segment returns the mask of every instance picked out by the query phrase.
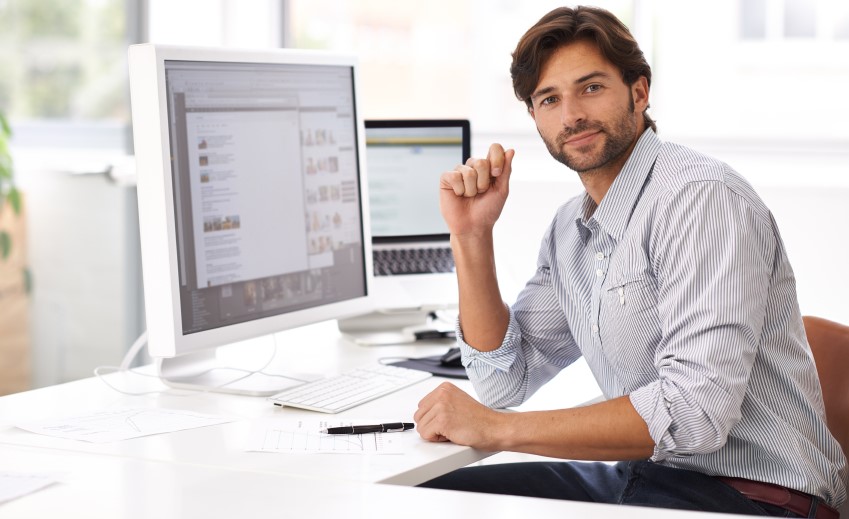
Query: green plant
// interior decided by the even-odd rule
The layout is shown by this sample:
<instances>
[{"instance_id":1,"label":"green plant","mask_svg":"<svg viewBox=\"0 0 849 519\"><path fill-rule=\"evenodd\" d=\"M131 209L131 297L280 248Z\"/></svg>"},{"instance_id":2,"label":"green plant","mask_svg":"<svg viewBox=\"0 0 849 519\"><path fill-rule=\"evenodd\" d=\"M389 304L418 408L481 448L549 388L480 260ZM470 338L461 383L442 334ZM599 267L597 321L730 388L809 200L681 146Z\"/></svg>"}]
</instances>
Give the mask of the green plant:
<instances>
[{"instance_id":1,"label":"green plant","mask_svg":"<svg viewBox=\"0 0 849 519\"><path fill-rule=\"evenodd\" d=\"M4 209L6 203L9 203L15 215L19 215L21 211L21 195L14 183L14 170L9 145L9 140L12 133L11 128L4 114L0 110L0 212ZM12 242L10 234L4 230L0 230L0 258L6 260L11 252Z\"/></svg>"}]
</instances>

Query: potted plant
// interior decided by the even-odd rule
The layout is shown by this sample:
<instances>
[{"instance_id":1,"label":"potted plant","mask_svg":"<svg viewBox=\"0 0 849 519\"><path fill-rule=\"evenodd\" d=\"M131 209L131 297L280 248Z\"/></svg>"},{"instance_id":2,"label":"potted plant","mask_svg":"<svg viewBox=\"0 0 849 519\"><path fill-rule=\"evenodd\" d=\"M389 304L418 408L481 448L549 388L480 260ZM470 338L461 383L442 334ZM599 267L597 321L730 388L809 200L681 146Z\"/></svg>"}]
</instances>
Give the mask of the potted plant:
<instances>
[{"instance_id":1,"label":"potted plant","mask_svg":"<svg viewBox=\"0 0 849 519\"><path fill-rule=\"evenodd\" d=\"M22 391L30 388L30 350L28 316L30 285L30 275L26 264L25 229L23 202L23 196L15 186L13 165L9 145L11 130L6 117L0 111L0 395Z\"/></svg>"}]
</instances>

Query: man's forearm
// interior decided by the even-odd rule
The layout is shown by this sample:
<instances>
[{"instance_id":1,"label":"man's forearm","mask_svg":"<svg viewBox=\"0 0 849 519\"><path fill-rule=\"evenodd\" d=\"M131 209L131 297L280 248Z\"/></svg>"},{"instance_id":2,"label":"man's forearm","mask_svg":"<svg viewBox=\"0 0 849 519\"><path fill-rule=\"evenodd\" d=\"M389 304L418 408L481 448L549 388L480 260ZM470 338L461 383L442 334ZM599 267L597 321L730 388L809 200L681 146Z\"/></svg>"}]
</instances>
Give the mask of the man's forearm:
<instances>
[{"instance_id":1,"label":"man's forearm","mask_svg":"<svg viewBox=\"0 0 849 519\"><path fill-rule=\"evenodd\" d=\"M502 299L498 285L495 266L492 233L487 233L480 236L465 236L461 238L452 237L452 245L459 286L459 308L461 328L466 343L480 351L492 351L500 346L506 333L509 322L509 313Z\"/></svg>"},{"instance_id":2,"label":"man's forearm","mask_svg":"<svg viewBox=\"0 0 849 519\"><path fill-rule=\"evenodd\" d=\"M512 413L504 414L496 444L488 447L500 450L528 453L564 459L610 461L646 459L653 454L654 442L649 433L646 423L636 411L626 395L615 399L589 406L551 411Z\"/></svg>"}]
</instances>

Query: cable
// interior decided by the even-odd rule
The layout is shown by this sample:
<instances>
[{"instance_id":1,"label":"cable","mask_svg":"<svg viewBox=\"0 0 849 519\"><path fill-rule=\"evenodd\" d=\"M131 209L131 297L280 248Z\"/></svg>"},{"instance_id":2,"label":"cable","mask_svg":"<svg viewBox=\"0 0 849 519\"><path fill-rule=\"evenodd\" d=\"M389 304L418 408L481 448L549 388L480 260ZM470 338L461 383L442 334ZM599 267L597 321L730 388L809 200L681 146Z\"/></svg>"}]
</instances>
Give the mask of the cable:
<instances>
[{"instance_id":1,"label":"cable","mask_svg":"<svg viewBox=\"0 0 849 519\"><path fill-rule=\"evenodd\" d=\"M162 381L161 375L144 373L129 367L135 358L147 343L147 331L144 331L135 341L122 360L120 366L98 366L94 368L94 375L110 388L119 393L131 396L141 396L166 393L172 396L189 396L199 393L207 393L230 385L256 374L262 374L266 376L283 378L300 382L308 382L305 380L281 374L267 373L263 371L273 362L277 354L277 336L272 333L273 343L273 348L271 356L261 368L254 370L224 366L211 368L197 374L201 375L219 369L227 369L233 371L243 372L244 374L222 384L201 389L176 388L179 391L185 391L185 394L176 394L172 392L175 388L169 388L162 390L156 390L140 392L128 392L115 386L104 378L103 370L112 370L109 372L124 372L142 376L156 378Z\"/></svg>"},{"instance_id":2,"label":"cable","mask_svg":"<svg viewBox=\"0 0 849 519\"><path fill-rule=\"evenodd\" d=\"M133 360L147 343L147 331L145 330L136 340L125 355L120 365L120 369L123 371L129 370Z\"/></svg>"}]
</instances>

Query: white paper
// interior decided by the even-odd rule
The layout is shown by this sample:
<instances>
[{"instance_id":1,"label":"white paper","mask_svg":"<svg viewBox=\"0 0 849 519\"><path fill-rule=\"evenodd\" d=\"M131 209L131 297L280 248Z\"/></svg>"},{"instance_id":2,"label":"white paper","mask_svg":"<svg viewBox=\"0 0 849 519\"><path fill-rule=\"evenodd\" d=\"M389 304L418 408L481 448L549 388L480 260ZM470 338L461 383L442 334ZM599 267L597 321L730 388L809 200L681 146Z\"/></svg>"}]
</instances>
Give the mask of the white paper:
<instances>
[{"instance_id":1,"label":"white paper","mask_svg":"<svg viewBox=\"0 0 849 519\"><path fill-rule=\"evenodd\" d=\"M249 438L248 451L294 454L336 453L346 454L403 454L402 443L417 433L413 431L382 433L354 434L332 434L320 433L321 429L329 427L348 426L355 424L374 424L382 422L373 420L317 420L313 421L299 421L295 423L267 423L257 424L253 429Z\"/></svg>"},{"instance_id":2,"label":"white paper","mask_svg":"<svg viewBox=\"0 0 849 519\"><path fill-rule=\"evenodd\" d=\"M0 504L7 502L39 490L56 482L57 480L53 475L44 473L1 472L0 473Z\"/></svg>"},{"instance_id":3,"label":"white paper","mask_svg":"<svg viewBox=\"0 0 849 519\"><path fill-rule=\"evenodd\" d=\"M85 415L16 425L23 430L55 437L99 443L123 440L156 434L165 433L232 422L232 418L180 410L150 408L123 408L121 409L100 411Z\"/></svg>"}]
</instances>

